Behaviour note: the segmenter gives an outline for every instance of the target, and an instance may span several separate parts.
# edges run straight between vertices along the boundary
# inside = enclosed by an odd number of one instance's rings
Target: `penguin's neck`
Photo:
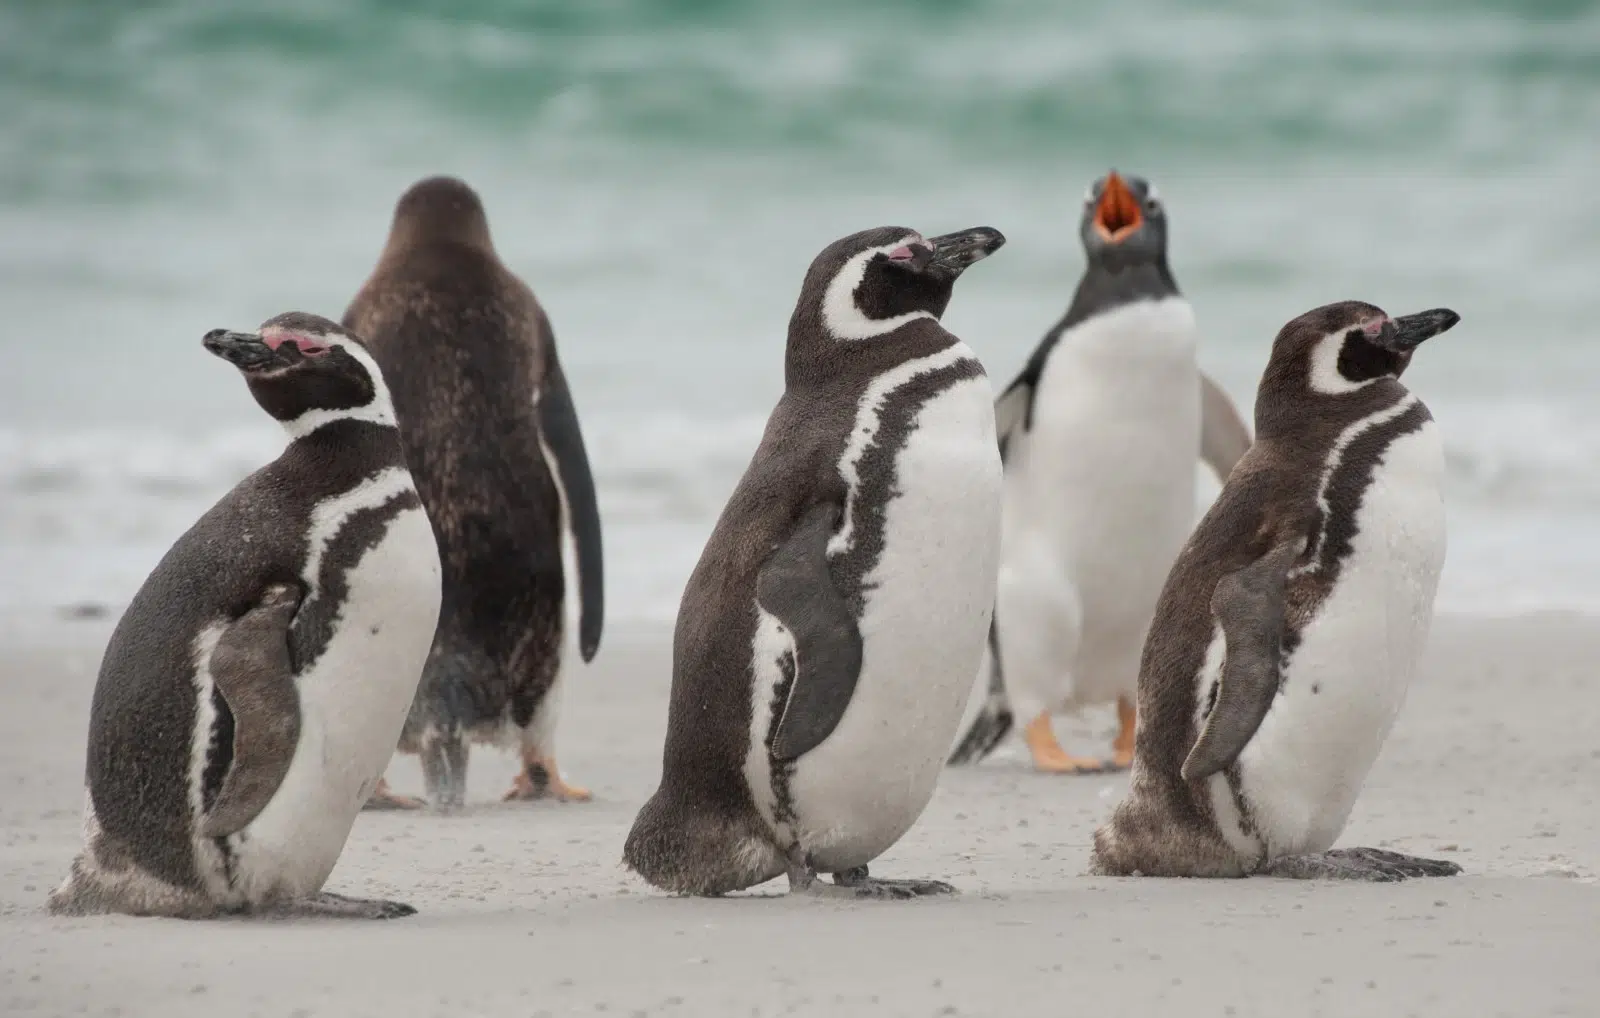
[[[372,399],[364,406],[349,408],[313,408],[292,419],[280,422],[291,441],[306,437],[330,425],[346,421],[360,422],[393,428],[398,426],[392,401],[386,388],[378,385]]]
[[[1062,324],[1066,328],[1092,316],[1106,313],[1122,306],[1143,301],[1152,301],[1182,297],[1163,258],[1113,268],[1103,264],[1091,263],[1081,279]]]

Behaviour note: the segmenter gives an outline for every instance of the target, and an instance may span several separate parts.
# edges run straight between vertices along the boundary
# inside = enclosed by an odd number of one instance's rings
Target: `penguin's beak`
[[[1450,329],[1459,322],[1460,316],[1452,310],[1439,308],[1391,319],[1385,326],[1376,340],[1376,344],[1396,353],[1409,353],[1426,340]]]
[[[273,365],[279,361],[278,353],[256,333],[233,332],[223,329],[214,329],[203,337],[202,344],[207,351],[230,362],[243,371],[258,371]]]
[[[990,255],[1005,243],[1005,238],[998,230],[988,227],[979,227],[927,239],[925,243],[933,250],[928,269],[952,279],[974,263]]]
[[[1100,198],[1097,204],[1093,222],[1095,230],[1102,239],[1111,244],[1120,243],[1139,229],[1143,224],[1143,216],[1139,202],[1117,172],[1113,170],[1108,175]]]

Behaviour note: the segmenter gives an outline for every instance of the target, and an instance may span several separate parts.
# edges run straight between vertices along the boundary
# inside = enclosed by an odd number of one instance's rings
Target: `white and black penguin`
[[[276,316],[253,333],[216,330],[204,336],[204,348],[238,367],[257,403],[284,426],[291,440],[280,457],[243,480],[173,545],[137,593],[109,640],[93,697],[88,737],[85,849],[48,905],[63,915],[114,912],[196,918],[243,911],[384,918],[411,914],[409,905],[321,893],[362,806],[384,769],[418,682],[440,605],[440,564],[428,521],[405,465],[388,392],[378,365],[358,339],[327,319],[298,312]]]
[[[1178,290],[1167,259],[1168,221],[1154,188],[1143,179],[1112,172],[1090,187],[1079,232],[1087,257],[1087,267],[1065,317],[1050,330],[996,404],[997,425],[1006,469],[1002,563],[986,665],[988,692],[981,708],[950,757],[953,764],[976,762],[992,751],[1020,719],[1035,769],[1056,774],[1125,769],[1132,762],[1139,653],[1168,567],[1197,520],[1195,464],[1200,457],[1223,479],[1250,444],[1250,434],[1226,393],[1199,370],[1194,310]],[[1068,755],[1055,737],[1050,713],[1116,702],[1120,722],[1110,761]]]
[[[1095,837],[1093,871],[1113,875],[1235,877],[1259,873],[1287,877],[1386,880],[1458,874],[1458,865],[1364,847],[1330,851],[1396,718],[1424,648],[1446,547],[1442,440],[1427,407],[1398,380],[1420,343],[1454,326],[1459,316],[1444,308],[1392,319],[1370,303],[1344,302],[1315,309],[1288,323],[1276,337],[1255,403],[1256,438],[1170,570],[1143,654],[1138,694],[1139,728],[1130,791]]]
[[[498,744],[518,752],[521,761],[506,800],[588,801],[588,790],[566,783],[556,762],[555,739],[567,628],[568,594],[575,589],[580,609],[577,646],[585,663],[596,656],[603,626],[603,561],[597,497],[575,406],[561,367],[549,319],[529,287],[502,264],[493,245],[483,204],[467,183],[435,176],[416,183],[398,199],[385,248],[373,273],[345,312],[344,324],[366,338],[389,379],[408,462],[438,539],[443,565],[443,604],[435,641],[398,748],[421,756],[427,797],[437,809],[452,809],[464,803],[469,744]],[[420,800],[393,794],[384,782],[368,805],[374,808],[418,808]],[[568,577],[563,554],[570,534],[577,576]]]
[[[1002,234],[985,227],[928,239],[905,228],[885,227],[854,234],[828,246],[812,261],[789,325],[783,394],[683,593],[675,630],[673,683],[660,787],[636,817],[624,849],[625,863],[658,888],[680,893],[718,895],[788,874],[791,891],[861,897],[907,897],[953,890],[939,881],[872,879],[866,867],[914,825],[933,793],[983,650],[998,563],[1001,471],[988,378],[973,350],[939,324],[960,273],[1004,244]]]

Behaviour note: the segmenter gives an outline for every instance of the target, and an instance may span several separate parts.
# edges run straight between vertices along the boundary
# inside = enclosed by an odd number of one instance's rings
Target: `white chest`
[[[823,869],[863,865],[894,843],[915,822],[932,795],[982,653],[991,616],[998,562],[1001,471],[994,433],[991,385],[982,376],[959,381],[926,401],[916,413],[912,431],[895,460],[895,493],[884,508],[882,552],[865,579],[862,619],[863,663],[851,702],[830,738],[795,763],[788,783],[796,835]],[[747,770],[761,805],[764,763]],[[757,676],[763,672],[759,634]],[[756,704],[771,703],[757,689]]]
[[[1005,487],[1005,562],[1025,573],[1038,571],[1041,556],[1073,583],[1084,608],[1087,640],[1099,634],[1135,643],[1147,623],[1169,566],[1196,521],[1195,480],[1200,440],[1200,392],[1194,318],[1188,301],[1175,298],[1133,304],[1075,326],[1061,337],[1046,362],[1035,393],[1032,429],[1009,446]]]
[[[237,837],[237,885],[254,900],[267,893],[308,894],[319,888],[336,861],[359,810],[390,757],[416,689],[437,621],[440,602],[440,569],[436,543],[423,509],[406,509],[391,521],[380,542],[365,553],[347,575],[348,588],[333,636],[319,658],[297,678],[302,714],[301,738],[282,786],[258,818]],[[380,505],[390,494],[379,484],[322,529],[332,539],[349,513],[364,505]]]
[[[1239,761],[1244,790],[1272,854],[1326,850],[1342,830],[1361,787],[1396,718],[1424,650],[1446,549],[1446,525],[1441,490],[1445,464],[1438,428],[1430,421],[1417,431],[1394,440],[1375,469],[1356,515],[1356,531],[1333,590],[1301,633],[1300,642],[1286,662],[1282,692]]]

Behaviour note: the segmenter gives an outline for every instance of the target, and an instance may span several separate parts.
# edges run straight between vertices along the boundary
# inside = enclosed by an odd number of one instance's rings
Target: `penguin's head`
[[[955,281],[967,267],[991,254],[1005,243],[1004,235],[991,227],[980,227],[929,238],[905,227],[883,227],[854,234],[831,244],[814,259],[807,274],[796,316],[796,323],[820,307],[821,323],[835,340],[862,340],[884,335],[917,318],[940,318],[948,305]]]
[[[1453,328],[1460,316],[1449,309],[1440,308],[1393,318],[1374,305],[1358,301],[1345,301],[1313,309],[1285,325],[1274,341],[1268,369],[1269,375],[1299,375],[1303,384],[1318,395],[1340,395],[1358,390],[1383,377],[1398,378],[1406,369],[1416,348],[1427,339]]]
[[[393,423],[392,407],[378,364],[360,340],[329,319],[303,312],[287,312],[265,321],[257,332],[237,332],[215,328],[201,340],[206,350],[234,365],[243,374],[257,403],[297,437],[335,419],[353,417],[378,423]]]
[[[493,250],[485,208],[478,194],[462,180],[447,176],[433,176],[417,181],[396,201],[386,252],[393,253],[418,245],[433,243],[451,243],[486,252]]]
[[[1080,236],[1090,263],[1104,266],[1114,271],[1133,265],[1161,261],[1166,255],[1168,235],[1164,208],[1153,187],[1146,179],[1132,175],[1124,176],[1112,169],[1107,175],[1095,181],[1087,191],[1080,226]]]

